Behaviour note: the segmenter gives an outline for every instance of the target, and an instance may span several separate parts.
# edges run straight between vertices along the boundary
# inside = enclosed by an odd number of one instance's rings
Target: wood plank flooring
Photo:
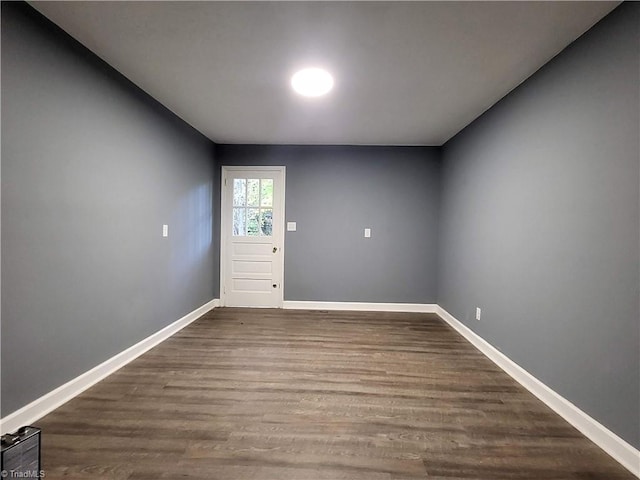
[[[37,423],[43,430],[42,459],[47,478],[138,480],[175,479],[280,480],[537,479],[634,479],[626,470],[511,379],[436,316],[426,314],[223,309],[213,311]]]

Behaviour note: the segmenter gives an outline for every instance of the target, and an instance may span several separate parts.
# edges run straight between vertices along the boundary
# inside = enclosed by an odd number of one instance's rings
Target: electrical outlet
[[[481,318],[481,308],[477,307],[476,310],[476,314],[475,316],[477,321],[478,319],[478,322]]]

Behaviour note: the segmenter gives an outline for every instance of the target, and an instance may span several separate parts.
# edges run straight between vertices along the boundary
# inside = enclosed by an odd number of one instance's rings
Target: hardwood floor
[[[42,459],[47,478],[142,480],[161,479],[283,480],[528,479],[634,479],[626,470],[511,379],[436,316],[426,314],[227,309],[215,309],[173,337],[36,423],[43,429]]]

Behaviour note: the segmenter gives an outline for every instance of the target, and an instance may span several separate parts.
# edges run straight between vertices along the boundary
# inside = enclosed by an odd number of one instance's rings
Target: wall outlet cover
[[[480,320],[481,318],[481,308],[477,307],[476,310],[476,320]]]

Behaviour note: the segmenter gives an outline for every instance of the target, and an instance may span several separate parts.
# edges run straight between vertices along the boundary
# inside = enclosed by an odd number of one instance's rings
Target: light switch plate
[[[478,320],[478,322],[481,318],[481,308],[477,307],[476,310],[476,320]]]
[[[371,236],[371,229],[369,228],[365,228],[364,231],[364,237],[366,238],[370,238]]]
[[[295,231],[297,230],[297,226],[296,222],[287,222],[287,231]]]
[[[164,237],[168,237],[168,225],[164,224],[162,230],[162,236]]]

